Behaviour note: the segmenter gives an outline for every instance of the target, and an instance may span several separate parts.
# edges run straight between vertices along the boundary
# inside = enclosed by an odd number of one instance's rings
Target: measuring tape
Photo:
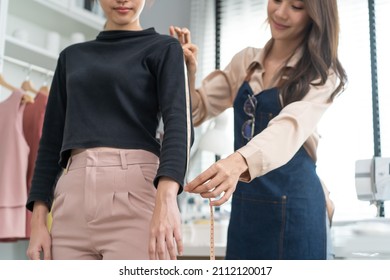
[[[211,204],[211,199],[209,199],[210,213],[210,260],[215,260],[215,254],[214,237],[214,214],[213,207]]]

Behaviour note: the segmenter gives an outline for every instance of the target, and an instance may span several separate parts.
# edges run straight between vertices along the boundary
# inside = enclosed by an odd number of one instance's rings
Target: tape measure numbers
[[[209,199],[210,213],[210,260],[215,260],[215,254],[214,237],[214,212],[213,207],[211,204],[211,199]]]

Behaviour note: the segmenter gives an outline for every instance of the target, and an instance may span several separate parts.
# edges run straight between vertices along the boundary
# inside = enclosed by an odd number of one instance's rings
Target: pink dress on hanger
[[[25,138],[30,148],[30,152],[28,158],[27,181],[27,194],[30,189],[38,151],[39,143],[42,133],[44,118],[48,97],[46,94],[39,92],[36,96],[33,103],[28,103],[25,108],[23,118],[23,129]],[[29,238],[31,233],[31,220],[32,212],[26,209],[26,238]]]
[[[25,104],[20,103],[23,95],[22,91],[15,90],[7,99],[0,103],[0,241],[8,241],[25,237],[26,213],[25,206],[27,198],[27,186],[26,182],[29,148],[23,133],[23,116]]]

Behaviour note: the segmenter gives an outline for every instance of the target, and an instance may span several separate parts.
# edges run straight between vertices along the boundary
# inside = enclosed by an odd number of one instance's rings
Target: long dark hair
[[[283,99],[284,105],[301,100],[305,97],[312,85],[324,85],[327,80],[330,68],[334,71],[338,78],[338,84],[330,98],[330,103],[339,94],[343,91],[347,80],[347,75],[338,58],[339,28],[339,21],[337,4],[337,0],[311,0],[309,1],[304,1],[306,10],[311,19],[311,23],[301,46],[303,49],[302,56],[296,66],[292,69],[286,67],[282,69],[279,77],[288,76],[288,80],[282,80],[282,84],[280,84],[280,91]],[[319,81],[314,84],[314,81]]]

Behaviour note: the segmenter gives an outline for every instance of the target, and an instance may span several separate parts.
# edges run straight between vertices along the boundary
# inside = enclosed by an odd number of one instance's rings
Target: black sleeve
[[[33,211],[33,206],[35,201],[44,201],[50,210],[53,202],[53,192],[57,178],[62,170],[59,164],[60,152],[62,145],[64,125],[65,121],[67,96],[66,93],[65,70],[65,54],[61,53],[57,63],[48,99],[43,126],[34,173],[31,187],[26,206],[28,210]]]
[[[190,147],[193,141],[193,128],[191,116],[191,109],[190,98],[184,63],[184,58],[182,48],[178,41],[170,43],[166,49],[160,55],[157,67],[157,86],[160,108],[164,125],[164,135],[161,149],[160,164],[154,183],[157,186],[159,178],[163,176],[169,177],[180,184],[179,194],[181,192],[188,164]]]

